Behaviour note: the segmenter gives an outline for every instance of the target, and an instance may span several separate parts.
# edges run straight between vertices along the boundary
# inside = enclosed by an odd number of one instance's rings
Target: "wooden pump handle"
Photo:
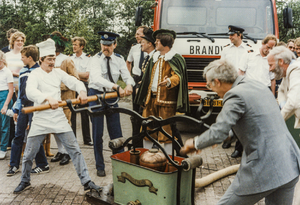
[[[26,107],[22,109],[22,113],[24,114],[33,113],[31,112],[46,110],[51,108],[50,104],[45,104],[43,105],[42,105]],[[115,98],[118,97],[117,92],[113,92],[111,93],[106,93],[105,95],[105,99]],[[98,99],[99,98],[95,95],[91,96],[88,96],[88,102],[97,101]],[[80,100],[78,99],[71,99],[71,101],[73,105],[78,104],[80,104]],[[67,102],[65,101],[63,101],[59,103],[59,107],[67,106]],[[100,95],[103,96],[103,94]]]

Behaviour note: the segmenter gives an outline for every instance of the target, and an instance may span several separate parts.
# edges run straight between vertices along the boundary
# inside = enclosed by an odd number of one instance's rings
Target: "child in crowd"
[[[25,66],[25,67],[21,69],[20,73],[19,82],[19,87],[18,98],[14,106],[14,119],[17,120],[17,126],[16,130],[15,137],[12,143],[10,166],[8,173],[7,171],[7,176],[12,176],[19,171],[20,160],[27,126],[31,123],[32,114],[23,114],[21,111],[22,107],[34,106],[32,101],[28,100],[25,92],[27,79],[31,72],[37,68],[41,66],[37,63],[38,59],[38,48],[33,45],[24,47],[21,51],[21,58]],[[37,167],[32,170],[32,173],[38,173],[49,172],[49,166],[45,155],[43,147],[41,143],[39,151],[36,156],[35,159]]]
[[[13,86],[13,76],[11,71],[6,67],[7,65],[4,53],[0,50],[0,102],[1,116],[0,121],[1,119],[0,126],[1,124],[0,137],[1,142],[0,145],[0,159],[4,159],[6,155],[10,132],[10,117],[6,115],[5,116],[7,109],[11,108],[12,104]]]

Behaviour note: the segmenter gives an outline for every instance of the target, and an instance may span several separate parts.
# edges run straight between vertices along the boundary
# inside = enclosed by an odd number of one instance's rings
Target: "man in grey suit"
[[[300,151],[294,140],[289,132],[281,115],[277,103],[269,89],[261,83],[243,76],[238,76],[234,67],[226,61],[222,60],[216,60],[208,65],[204,71],[204,76],[207,81],[207,86],[217,93],[223,100],[223,107],[217,118],[215,123],[211,125],[210,129],[199,136],[187,140],[181,151],[183,155],[216,144],[220,144],[227,136],[230,129],[234,131],[242,144],[244,148],[240,167],[234,180],[218,204],[235,205],[246,205],[254,204],[264,197],[266,205],[277,204],[291,205],[293,200],[294,189],[298,179],[300,167]]]

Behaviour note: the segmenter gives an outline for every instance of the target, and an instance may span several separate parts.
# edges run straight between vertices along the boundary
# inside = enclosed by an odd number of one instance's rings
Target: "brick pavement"
[[[20,172],[11,177],[7,177],[6,174],[8,167],[10,152],[9,151],[5,160],[0,160],[0,204],[6,205],[7,204],[36,205],[40,204],[45,205],[56,205],[61,204],[65,205],[70,204],[89,204],[85,199],[84,192],[76,173],[72,163],[61,167],[58,163],[51,163],[49,157],[50,173],[37,175],[31,174],[31,188],[20,194],[13,194],[13,190],[16,188],[20,181]],[[239,158],[238,160],[230,158],[233,148],[225,150],[218,146],[216,149],[208,148],[202,151],[203,163],[204,168],[197,168],[197,178],[205,176],[217,170],[239,163]],[[103,178],[96,177],[95,161],[92,147],[84,145],[82,139],[79,120],[77,122],[77,129],[78,141],[87,164],[90,176],[93,181],[100,186],[104,186],[112,183],[112,175],[110,155],[111,152],[107,146],[109,140],[108,139],[107,130],[105,130],[104,141],[106,147],[104,151],[107,177]],[[204,188],[196,188],[195,200],[196,204],[207,205],[217,204],[217,202],[234,179],[234,175],[224,178]],[[121,114],[121,123],[124,137],[131,137],[130,117],[128,115]],[[55,154],[57,150],[53,137],[51,140],[51,151]],[[130,108],[131,106],[130,102],[123,101],[118,104],[122,107]],[[184,133],[182,135],[184,140],[195,135],[196,134]],[[258,203],[258,205],[264,205],[264,200]]]

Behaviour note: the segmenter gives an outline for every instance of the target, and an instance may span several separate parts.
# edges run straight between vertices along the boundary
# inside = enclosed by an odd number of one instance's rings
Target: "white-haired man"
[[[93,189],[100,190],[100,187],[94,184],[89,176],[86,164],[76,139],[61,107],[58,106],[59,101],[61,101],[61,94],[60,86],[62,82],[70,89],[77,91],[81,104],[87,104],[87,98],[86,89],[83,83],[78,80],[74,77],[69,75],[60,69],[54,69],[55,61],[55,43],[51,38],[45,41],[38,44],[40,57],[40,67],[32,71],[27,81],[26,90],[27,98],[35,104],[33,105],[50,104],[52,109],[36,112],[33,117],[31,128],[29,132],[25,151],[22,164],[22,174],[21,181],[17,188],[14,191],[14,193],[20,193],[30,186],[30,175],[33,159],[39,150],[41,144],[48,133],[52,133],[56,135],[63,144],[71,158],[81,182],[84,187],[84,190]]]
[[[263,198],[265,198],[266,205],[271,204],[292,204],[295,185],[297,183],[299,175],[300,153],[297,145],[289,132],[279,111],[277,102],[269,89],[260,82],[248,78],[244,76],[238,76],[234,67],[226,61],[222,60],[216,60],[208,65],[204,71],[204,76],[207,81],[207,85],[221,97],[223,98],[223,107],[216,120],[216,123],[212,124],[210,128],[199,136],[187,140],[184,147],[181,149],[181,153],[185,154],[196,151],[223,141],[227,136],[230,129],[234,131],[244,148],[240,167],[234,180],[218,204],[234,204],[253,205]]]
[[[269,53],[268,58],[268,62],[270,67],[270,71],[274,72],[276,79],[282,79],[281,85],[278,90],[278,101],[281,109],[281,113],[285,120],[286,120],[295,114],[296,119],[295,122],[295,128],[300,128],[300,104],[297,102],[300,102],[300,95],[299,97],[300,89],[300,62],[296,60],[296,56],[289,49],[281,46],[275,48]]]

